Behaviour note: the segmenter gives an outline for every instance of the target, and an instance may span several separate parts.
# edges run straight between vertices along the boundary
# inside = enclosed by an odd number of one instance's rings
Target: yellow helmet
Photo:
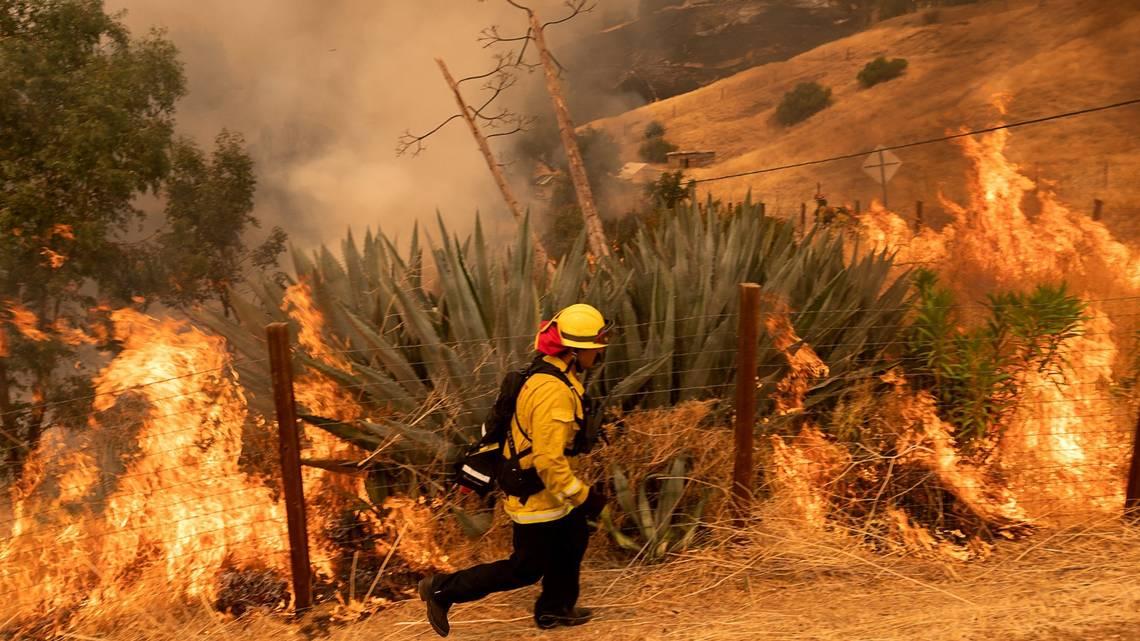
[[[609,333],[613,325],[612,321],[607,320],[600,311],[588,304],[575,304],[567,307],[555,314],[553,318],[542,326],[539,333],[540,335],[548,329],[552,323],[556,324],[556,328],[563,346],[569,348],[593,349],[606,347],[609,340]]]

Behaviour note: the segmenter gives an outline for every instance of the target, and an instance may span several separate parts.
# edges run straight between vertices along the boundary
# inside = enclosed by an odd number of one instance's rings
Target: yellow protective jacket
[[[529,444],[534,450],[519,460],[522,469],[535,468],[545,487],[542,491],[527,498],[524,504],[518,497],[508,496],[504,508],[513,521],[520,524],[548,522],[560,519],[585,500],[589,489],[575,474],[571,467],[571,458],[565,454],[572,445],[579,426],[578,421],[584,418],[584,410],[581,398],[584,393],[582,384],[566,362],[555,356],[545,356],[544,360],[564,371],[574,390],[553,375],[540,373],[532,375],[523,386],[517,399],[515,418],[510,424],[518,451],[524,451]],[[509,445],[504,445],[504,456],[510,456]]]

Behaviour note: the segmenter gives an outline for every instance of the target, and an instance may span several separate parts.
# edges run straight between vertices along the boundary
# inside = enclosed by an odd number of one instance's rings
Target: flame
[[[320,570],[330,575],[335,572],[334,562],[344,556],[333,548],[332,536],[325,537],[320,534],[334,532],[339,526],[336,518],[357,504],[370,502],[363,475],[330,474],[321,469],[304,468],[303,479],[307,500],[319,507],[310,517],[311,546],[318,552],[313,556]],[[404,535],[400,544],[401,559],[414,567],[446,570],[450,568],[447,555],[433,543],[430,535],[431,511],[428,505],[389,498],[382,507],[389,513],[383,520],[371,511],[360,514],[373,531],[386,534],[386,540],[393,541],[403,529],[393,526],[397,522],[415,524],[416,535]],[[298,343],[310,357],[331,368],[349,373],[354,370],[348,359],[324,340],[326,319],[314,303],[312,287],[304,279],[286,289],[281,309],[298,325]],[[366,412],[357,399],[329,376],[311,368],[296,379],[295,394],[298,404],[315,414],[347,422],[365,418]],[[309,428],[305,435],[306,454],[313,459],[363,460],[368,453],[317,428]],[[377,551],[383,553],[389,542],[381,541]]]
[[[65,625],[72,614],[106,615],[118,608],[143,607],[157,592],[175,598],[223,599],[222,591],[241,583],[240,571],[286,576],[288,547],[283,506],[276,497],[277,479],[261,477],[243,461],[243,434],[268,429],[261,417],[251,415],[223,339],[173,319],[157,319],[130,309],[113,311],[96,309],[110,318],[111,333],[124,349],[96,376],[93,411],[85,431],[51,423],[10,491],[8,535],[0,545],[0,585],[13,597],[0,610],[0,620],[37,623],[53,616],[55,625]],[[433,538],[439,503],[390,497],[379,510],[358,510],[369,501],[363,477],[303,468],[313,565],[327,578],[341,578],[354,550],[381,556],[395,554],[410,571],[450,570],[449,559]],[[350,371],[350,363],[322,339],[324,321],[313,303],[308,285],[291,287],[285,307],[301,328],[302,347],[324,365]],[[297,398],[310,409],[346,421],[364,416],[364,409],[331,379],[310,369],[297,381]],[[315,428],[305,435],[306,457],[357,460],[366,454]],[[88,345],[96,340],[64,320],[51,327],[61,340]],[[343,545],[346,517],[366,526],[370,537]],[[37,327],[31,313],[13,305],[13,324],[27,336]]]
[[[790,308],[786,301],[774,295],[765,296],[767,311],[763,316],[765,327],[775,347],[785,358],[789,365],[789,372],[777,385],[774,397],[777,414],[784,415],[802,411],[804,401],[812,379],[826,377],[829,373],[829,368],[816,353],[813,348],[802,340],[795,331],[791,319]]]
[[[47,260],[52,269],[59,269],[67,262],[67,256],[66,256],[46,247],[42,247],[40,252]]]
[[[351,363],[324,341],[325,318],[313,301],[313,292],[309,284],[303,280],[286,289],[281,307],[298,326],[298,343],[310,356],[325,365],[344,372],[353,372]],[[362,418],[363,412],[358,402],[328,376],[316,371],[308,371],[298,378],[295,391],[298,402],[314,413],[332,418],[348,421]],[[320,430],[325,437],[315,439],[314,447],[321,448],[320,456],[330,456],[340,441]]]
[[[1030,525],[1030,519],[1012,492],[997,483],[988,482],[985,469],[962,459],[957,450],[953,436],[953,427],[938,418],[934,400],[929,394],[913,394],[902,384],[895,388],[894,399],[903,423],[897,435],[896,450],[899,454],[899,463],[918,465],[934,474],[942,488],[954,495],[969,510],[997,528],[1020,530]]]
[[[37,342],[44,342],[50,340],[49,336],[38,327],[38,319],[34,313],[19,303],[12,302],[8,302],[8,309],[10,316],[10,322],[23,336],[29,340]]]
[[[56,236],[70,240],[75,240],[75,236],[73,228],[71,225],[63,224],[56,224],[49,230],[48,237],[49,238]]]
[[[831,505],[831,497],[835,494],[832,485],[851,461],[851,456],[843,446],[828,440],[816,426],[808,425],[792,439],[773,434],[770,438],[772,449],[772,474],[774,495],[788,501],[794,515],[808,525],[819,528],[824,527]]]
[[[95,609],[112,602],[128,602],[158,589],[171,596],[215,597],[220,573],[228,568],[259,567],[283,571],[287,544],[282,506],[273,500],[269,487],[240,468],[243,426],[251,418],[223,341],[176,320],[160,320],[127,309],[112,313],[114,334],[124,349],[95,379],[95,402],[87,431],[79,435],[61,425],[51,427],[30,457],[21,480],[13,487],[11,534],[0,548],[0,565],[6,570],[1,580],[17,616],[33,616],[57,607]],[[116,421],[140,404],[144,408],[139,421]]]
[[[64,343],[72,346],[91,345],[97,344],[98,340],[81,329],[73,326],[65,317],[58,317],[52,325],[52,332]]]
[[[1140,294],[1140,259],[1101,223],[1064,205],[1046,186],[1033,183],[1003,153],[1011,135],[1005,130],[962,140],[962,148],[973,164],[969,202],[963,205],[941,198],[953,220],[941,230],[925,229],[915,236],[902,218],[877,206],[860,219],[861,235],[877,246],[895,248],[899,265],[923,265],[935,269],[961,300],[976,300],[993,289],[1019,289],[1039,283],[1064,280],[1090,304],[1083,336],[1067,341],[1060,383],[1043,373],[1030,374],[1022,383],[1023,392],[1015,415],[1004,427],[993,462],[1009,481],[1009,489],[1024,512],[1037,517],[1075,516],[1091,510],[1118,510],[1122,504],[1127,450],[1119,444],[1128,441],[1128,414],[1110,394],[1108,383],[1120,377],[1116,369],[1124,365],[1118,344],[1135,328],[1133,309],[1118,315],[1110,301]],[[939,427],[931,424],[925,437],[937,443]],[[1023,202],[1036,203],[1038,211],[1032,216],[1023,209]],[[1003,496],[998,505],[1011,506]]]

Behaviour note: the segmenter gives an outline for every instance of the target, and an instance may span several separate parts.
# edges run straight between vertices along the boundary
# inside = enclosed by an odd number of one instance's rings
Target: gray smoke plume
[[[179,108],[179,130],[206,145],[223,126],[245,134],[257,164],[260,182],[257,214],[267,224],[281,224],[301,246],[342,239],[349,225],[361,232],[366,225],[406,237],[413,222],[432,223],[437,208],[460,229],[468,227],[477,209],[492,229],[509,230],[512,223],[467,129],[457,120],[434,136],[419,157],[395,157],[396,138],[406,129],[427,130],[457,110],[433,60],[443,56],[457,77],[483,72],[492,66],[491,54],[476,41],[481,29],[497,23],[505,34],[525,30],[525,16],[501,0],[241,0],[107,0],[108,10],[126,10],[125,21],[137,35],[158,27],[179,47],[189,82],[189,94]],[[601,0],[604,10],[585,16],[552,35],[556,44],[592,28],[618,6],[633,6],[637,0]],[[562,0],[534,0],[533,6],[554,18],[564,11]],[[524,81],[541,80],[536,72]]]

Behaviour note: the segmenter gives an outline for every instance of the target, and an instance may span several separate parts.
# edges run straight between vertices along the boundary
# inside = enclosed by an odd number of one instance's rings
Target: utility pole
[[[568,162],[570,174],[584,221],[590,250],[597,258],[610,255],[608,245],[585,169],[584,164],[576,138],[574,125],[562,94],[558,68],[548,48],[544,37],[543,26],[534,10],[526,8],[530,21],[531,36],[538,50],[544,71],[547,89],[553,104]]]
[[[479,128],[472,111],[462,96],[458,83],[454,79],[444,61],[440,58],[435,59],[446,81],[454,96],[460,111],[472,134],[484,158],[507,205],[518,224],[524,224],[524,213],[510,186],[485,137]],[[531,241],[535,249],[535,259],[541,269],[539,273],[553,274],[553,266],[545,249],[533,227],[530,230]]]

